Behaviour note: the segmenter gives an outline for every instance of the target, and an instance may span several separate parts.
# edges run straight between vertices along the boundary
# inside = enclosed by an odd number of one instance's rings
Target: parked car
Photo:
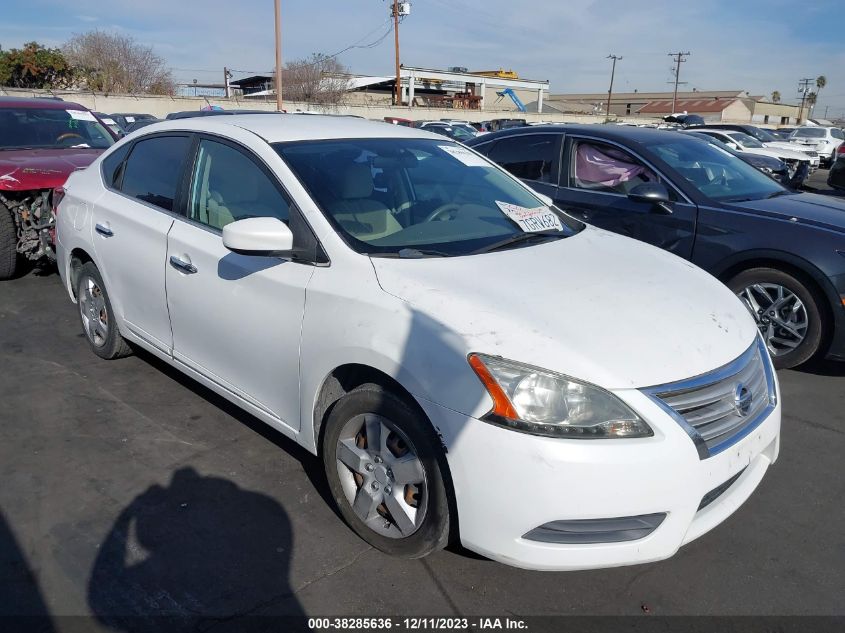
[[[22,258],[34,262],[54,260],[54,208],[61,194],[60,188],[71,172],[85,167],[114,142],[113,136],[91,112],[79,104],[60,100],[0,96],[0,281],[15,276]]]
[[[748,153],[778,159],[786,163],[788,170],[788,179],[787,186],[797,189],[803,184],[810,174],[811,168],[811,159],[800,152],[778,147],[766,146],[755,138],[742,132],[731,130],[694,128],[695,133],[712,137],[735,149]]]
[[[478,135],[479,131],[470,123],[466,121],[458,120],[446,119],[442,119],[439,121],[452,126],[453,127],[459,127],[465,130],[474,137]]]
[[[820,158],[817,151],[806,146],[789,140],[785,141],[777,138],[770,131],[752,125],[744,124],[719,124],[707,124],[703,126],[698,126],[694,129],[713,129],[732,130],[744,133],[755,138],[762,143],[764,147],[772,149],[776,148],[801,152],[808,156],[811,162],[811,172],[820,167]]]
[[[126,134],[128,133],[128,129],[133,123],[146,120],[151,120],[153,121],[158,120],[154,115],[142,113],[115,113],[110,115],[110,118],[114,120]]]
[[[836,151],[845,141],[845,134],[841,129],[834,127],[811,126],[797,128],[790,137],[790,141],[804,145],[818,153],[822,162],[829,167],[831,166],[836,158]]]
[[[845,259],[842,255],[845,226],[845,201],[833,197],[789,190],[743,162],[690,135],[677,132],[615,126],[566,126],[497,132],[468,143],[471,148],[495,160],[576,217],[606,229],[648,242],[689,260],[722,280],[741,298],[756,319],[777,367],[792,367],[825,354],[845,360]]]
[[[112,134],[115,139],[118,139],[125,135],[125,130],[109,115],[99,112],[94,111],[93,113],[99,120]]]
[[[704,140],[713,145],[741,159],[762,172],[774,178],[779,182],[787,186],[791,186],[791,177],[789,166],[781,159],[769,156],[737,150],[735,144],[733,147],[712,135],[690,130],[683,132]]]
[[[841,144],[838,148],[836,158],[831,166],[828,176],[827,182],[829,186],[835,189],[845,191],[845,144]]]
[[[137,119],[134,121],[127,124],[125,131],[126,135],[130,134],[137,130],[152,124],[157,123],[161,121],[161,119],[153,118],[145,118],[143,119]]]
[[[418,128],[430,132],[444,136],[463,143],[477,136],[475,131],[470,132],[462,126],[456,126],[436,121],[419,123]]]
[[[776,377],[754,323],[736,297],[712,277],[661,250],[594,228],[547,206],[543,197],[479,155],[445,138],[415,129],[360,120],[315,116],[188,118],[150,126],[123,141],[89,169],[71,176],[59,214],[60,271],[93,352],[104,359],[128,354],[131,342],[194,378],[321,457],[332,495],[344,519],[369,544],[391,554],[417,558],[459,539],[465,547],[508,564],[535,569],[579,569],[658,561],[720,523],[743,503],[778,456],[781,407]],[[391,184],[385,193],[374,185],[376,174]]]
[[[700,115],[683,113],[681,114],[675,114],[664,116],[663,120],[669,123],[679,124],[681,127],[686,128],[694,126],[700,126],[705,124],[705,120]]]
[[[788,141],[790,136],[795,129],[796,128],[781,128],[777,129],[767,130],[770,134],[779,140]]]

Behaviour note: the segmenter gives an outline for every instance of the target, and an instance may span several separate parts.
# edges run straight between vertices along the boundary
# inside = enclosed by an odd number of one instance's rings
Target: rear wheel
[[[776,368],[791,368],[810,360],[821,352],[821,347],[827,327],[825,317],[821,310],[823,298],[796,277],[781,271],[769,268],[755,268],[741,272],[727,283],[743,302],[754,318],[771,355]]]
[[[132,350],[123,338],[118,330],[112,307],[101,276],[96,266],[89,261],[82,266],[77,277],[77,297],[81,324],[85,335],[93,352],[104,359],[114,359],[129,355]]]
[[[18,262],[18,255],[16,251],[17,241],[17,233],[15,223],[11,212],[4,205],[0,203],[0,280],[6,280],[14,277],[17,270]]]
[[[440,463],[441,452],[435,435],[428,420],[397,396],[377,385],[369,384],[355,389],[336,403],[327,420],[322,446],[324,467],[332,494],[343,517],[356,533],[373,546],[387,553],[408,558],[419,558],[444,547],[449,537],[449,505]]]

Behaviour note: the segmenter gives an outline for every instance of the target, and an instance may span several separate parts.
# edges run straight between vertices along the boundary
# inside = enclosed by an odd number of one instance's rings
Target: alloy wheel
[[[803,343],[807,335],[809,320],[806,307],[799,297],[786,287],[773,283],[755,283],[744,288],[738,295],[754,318],[772,356],[781,356],[793,351]]]
[[[85,276],[80,285],[79,307],[84,330],[86,335],[94,346],[101,347],[105,345],[108,337],[109,317],[105,299],[102,290],[93,278]]]
[[[354,416],[342,428],[336,446],[336,463],[338,475],[346,498],[357,517],[374,532],[390,538],[405,538],[417,531],[424,521],[428,502],[428,492],[425,471],[414,446],[392,421],[380,415],[368,413]]]

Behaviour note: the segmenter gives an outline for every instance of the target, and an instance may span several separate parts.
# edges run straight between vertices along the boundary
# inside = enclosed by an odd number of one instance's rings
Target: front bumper
[[[680,546],[700,536],[726,519],[749,497],[779,453],[780,405],[751,433],[722,453],[701,460],[693,443],[679,425],[642,392],[631,390],[617,393],[654,428],[655,437],[624,440],[568,440],[538,437],[504,429],[425,401],[420,401],[444,441],[455,493],[461,542],[469,549],[506,564],[534,570],[572,570],[612,567],[656,561],[672,556]],[[652,515],[666,512],[666,519],[646,537],[624,542],[577,544],[551,544],[522,538],[533,529],[550,522]],[[738,477],[723,493],[699,510],[706,495],[734,477]]]

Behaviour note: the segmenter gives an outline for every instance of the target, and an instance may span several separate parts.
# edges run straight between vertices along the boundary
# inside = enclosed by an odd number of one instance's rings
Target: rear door
[[[593,225],[652,244],[688,259],[692,256],[698,208],[652,165],[629,148],[608,141],[569,135],[565,143],[559,184],[553,197],[558,207]],[[651,204],[629,200],[628,193],[638,184],[661,181],[669,190],[672,212],[668,213]]]
[[[95,224],[94,247],[98,266],[108,288],[116,312],[121,315],[129,331],[162,351],[171,353],[172,339],[165,292],[165,257],[167,249],[167,234],[180,210],[176,199],[189,148],[189,136],[185,134],[162,134],[142,138],[132,145],[126,158],[116,164],[109,162],[103,173],[107,191],[94,203],[93,218]]]
[[[561,134],[538,133],[536,134],[522,134],[504,137],[495,141],[489,145],[481,145],[476,149],[517,177],[523,180],[536,191],[552,198],[555,196],[560,160]]]
[[[200,136],[190,173],[185,217],[176,220],[169,234],[166,261],[167,298],[173,332],[174,358],[293,429],[299,429],[299,350],[306,286],[313,273],[313,265],[272,257],[238,255],[226,249],[222,241],[222,228],[230,222],[255,216],[276,217],[291,226],[291,214],[298,212],[274,175],[253,152],[226,139]],[[299,225],[292,226],[296,246]]]

